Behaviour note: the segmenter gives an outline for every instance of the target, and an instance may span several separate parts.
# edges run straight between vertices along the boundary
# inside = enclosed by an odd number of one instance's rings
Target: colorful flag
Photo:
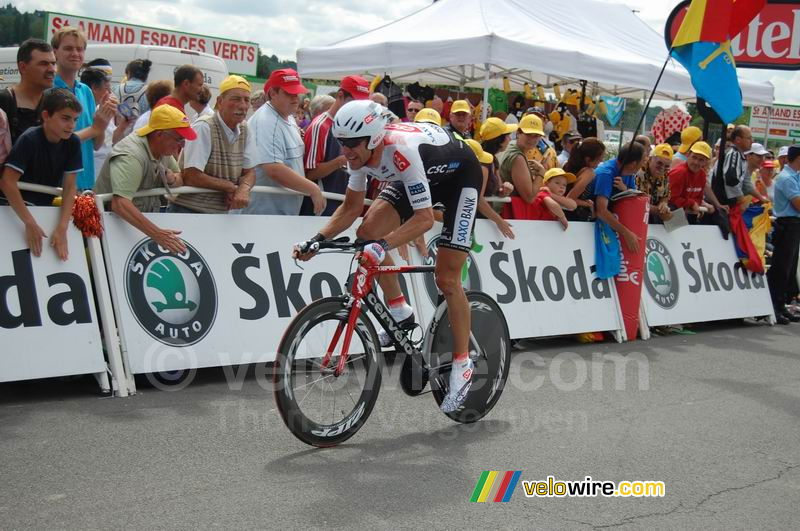
[[[469,501],[471,502],[484,502],[488,501],[499,502],[508,502],[511,498],[521,475],[521,471],[508,471],[504,472],[492,471],[483,471]]]
[[[689,72],[694,87],[699,98],[705,99],[724,122],[729,123],[737,119],[743,111],[741,94],[730,40],[738,35],[766,4],[766,0],[693,0],[672,45],[672,56],[680,62]]]

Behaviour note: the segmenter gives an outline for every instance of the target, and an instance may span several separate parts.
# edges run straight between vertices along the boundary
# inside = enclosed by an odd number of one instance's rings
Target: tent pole
[[[647,102],[642,112],[640,119],[636,128],[633,134],[634,139],[638,134],[645,118],[650,105],[654,96],[656,92],[657,87],[663,75],[671,57],[671,47],[669,52],[660,72]]]
[[[646,135],[647,128],[646,119],[646,111],[645,114],[642,119],[642,133]],[[643,101],[644,103],[647,97],[647,92],[643,90]]]
[[[489,80],[490,70],[490,66],[489,62],[484,64],[485,70],[484,80],[483,95],[483,99],[481,111],[481,123],[485,122],[487,118],[488,104]]]

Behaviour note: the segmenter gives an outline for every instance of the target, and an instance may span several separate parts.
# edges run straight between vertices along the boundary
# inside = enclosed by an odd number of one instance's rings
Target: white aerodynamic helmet
[[[347,103],[340,108],[336,114],[333,129],[333,136],[338,139],[359,138],[368,138],[367,148],[371,150],[376,148],[386,135],[384,129],[388,122],[385,108],[379,104],[370,100],[355,100]]]

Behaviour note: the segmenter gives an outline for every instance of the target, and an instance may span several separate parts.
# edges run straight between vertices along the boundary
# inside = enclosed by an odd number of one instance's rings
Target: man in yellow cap
[[[194,140],[197,136],[184,113],[169,105],[161,105],[152,111],[147,126],[137,130],[116,144],[104,163],[93,190],[98,194],[113,193],[112,210],[123,219],[138,229],[162,247],[174,253],[184,253],[185,245],[179,237],[180,231],[160,228],[144,216],[142,212],[158,212],[160,207],[159,197],[133,197],[137,192],[164,187],[168,188],[181,186],[182,180],[179,167],[175,159],[188,140]]]
[[[670,191],[667,173],[674,155],[673,148],[668,144],[664,143],[655,146],[644,168],[637,173],[636,180],[636,188],[650,196],[650,224],[660,224],[664,221],[671,219],[671,212],[669,207]]]
[[[237,75],[230,75],[222,81],[217,102],[217,112],[199,117],[192,123],[198,138],[186,147],[182,154],[180,162],[184,185],[212,189],[218,192],[178,195],[171,202],[167,211],[173,213],[226,213],[230,209],[246,208],[250,201],[250,191],[255,183],[254,162],[254,142],[245,122],[250,103],[251,85],[246,79]]]
[[[444,129],[452,133],[463,139],[472,138],[470,130],[471,124],[471,106],[467,100],[455,100],[450,108],[449,123]]]
[[[695,224],[700,223],[705,214],[709,214],[706,219],[710,219],[715,210],[728,210],[720,204],[706,177],[706,169],[713,153],[707,142],[697,141],[689,150],[686,162],[679,165],[669,172],[670,204],[675,208],[684,208],[690,223]],[[707,197],[710,202],[705,201]]]
[[[673,168],[682,163],[686,162],[690,148],[697,142],[702,140],[702,132],[697,126],[689,126],[682,130],[681,135],[681,143],[676,153],[675,153],[670,167]]]

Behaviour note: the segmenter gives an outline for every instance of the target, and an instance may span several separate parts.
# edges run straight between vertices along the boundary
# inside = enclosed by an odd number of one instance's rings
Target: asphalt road
[[[720,324],[696,329],[698,335],[676,335],[628,344],[581,345],[564,339],[527,343],[528,351],[515,352],[509,383],[497,407],[486,419],[473,425],[456,425],[438,412],[430,395],[409,399],[396,386],[396,372],[389,371],[375,411],[362,430],[341,447],[327,450],[309,449],[284,429],[271,396],[251,372],[235,386],[221,369],[199,371],[191,386],[177,393],[143,388],[131,399],[99,398],[90,379],[67,382],[44,381],[0,385],[0,528],[416,528],[657,528],[796,529],[800,507],[800,325],[777,327]],[[520,482],[509,503],[468,503],[482,470],[521,470],[521,480],[584,480],[663,480],[667,494],[662,498],[527,498]]]

